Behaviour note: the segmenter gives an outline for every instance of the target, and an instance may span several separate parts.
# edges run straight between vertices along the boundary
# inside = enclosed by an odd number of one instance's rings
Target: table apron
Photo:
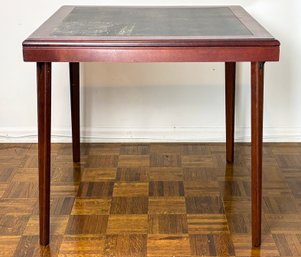
[[[279,61],[279,46],[254,46],[232,47],[120,47],[116,48],[108,47],[95,48],[87,47],[63,47],[47,46],[39,47],[33,46],[27,47],[23,47],[24,61],[31,62],[131,62],[214,62],[235,62],[239,61],[244,62],[254,62],[275,61]]]

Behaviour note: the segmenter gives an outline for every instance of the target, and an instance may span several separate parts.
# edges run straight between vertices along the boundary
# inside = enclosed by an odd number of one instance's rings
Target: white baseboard
[[[95,128],[89,129],[85,128],[81,128],[81,141],[84,142],[94,143],[99,142],[178,142],[225,142],[225,127],[209,127],[187,128],[154,128],[150,129],[140,128],[106,128]],[[32,128],[9,128],[0,128],[0,143],[37,143],[37,130]],[[264,128],[264,134],[263,138],[264,142],[301,142],[301,128]],[[52,129],[52,142],[61,143],[71,142],[71,129]],[[250,128],[236,128],[235,135],[235,142],[250,142]]]

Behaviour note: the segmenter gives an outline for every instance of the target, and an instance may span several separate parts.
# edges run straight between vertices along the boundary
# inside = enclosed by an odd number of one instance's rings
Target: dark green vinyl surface
[[[151,37],[206,36],[251,36],[252,34],[239,20],[232,12],[230,8],[224,7],[187,7],[183,8],[171,7],[166,8],[146,7],[132,8],[134,7],[115,7],[83,6],[81,7],[75,7],[59,25],[53,29],[50,36],[68,36],[101,37]]]

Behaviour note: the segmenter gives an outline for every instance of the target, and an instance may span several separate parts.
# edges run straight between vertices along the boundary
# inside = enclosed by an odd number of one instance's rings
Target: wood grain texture
[[[16,236],[10,236],[6,235],[4,236],[0,236],[0,256],[4,257],[5,256],[13,256],[19,242],[21,237],[20,235]]]
[[[107,233],[108,234],[147,234],[148,226],[148,215],[146,214],[135,214],[133,215],[110,215],[108,222]]]
[[[108,219],[108,215],[71,215],[69,218],[68,224],[66,230],[66,234],[72,235],[85,234],[104,234],[106,230]]]
[[[16,257],[32,257],[47,256],[51,256],[52,252],[58,252],[62,240],[62,236],[51,236],[50,239],[50,245],[46,247],[43,247],[39,246],[39,237],[40,236],[37,235],[33,236],[22,236],[15,251],[13,256]]]
[[[236,71],[236,63],[234,62],[226,62],[225,65],[225,92],[226,112],[225,116],[226,122],[226,156],[227,162],[231,163],[233,162],[234,154],[234,143],[235,111],[235,93]]]
[[[84,182],[80,183],[79,189],[77,197],[84,198],[108,198],[112,196],[113,192],[113,190],[114,182]]]
[[[227,219],[225,214],[219,214],[213,213],[215,214],[187,214],[187,220],[189,232],[191,234],[202,234],[204,230],[205,231],[209,231],[212,233],[216,233],[227,232],[228,230],[228,226]]]
[[[184,186],[183,182],[179,181],[176,182],[172,181],[151,181],[149,184],[149,196],[166,196],[164,197],[173,196],[184,196]]]
[[[301,164],[296,158],[301,154],[301,144],[294,143],[290,144],[263,144],[263,162],[262,243],[260,248],[252,248],[251,227],[251,179],[250,144],[237,144],[235,150],[235,159],[233,165],[225,164],[225,144],[142,144],[91,144],[87,147],[83,145],[82,160],[88,160],[90,153],[98,167],[103,162],[105,167],[91,168],[88,163],[82,162],[79,175],[77,167],[63,165],[59,170],[53,169],[55,177],[51,184],[53,194],[50,200],[51,217],[50,230],[50,247],[39,246],[39,224],[37,184],[30,180],[37,180],[37,144],[0,144],[0,172],[1,184],[5,184],[4,191],[0,199],[0,257],[19,256],[58,256],[62,257],[93,256],[145,256],[160,257],[235,256],[239,257],[262,256],[300,256],[301,228],[301,195],[299,187],[301,180],[300,174]],[[212,156],[212,160],[216,161],[216,167],[209,167],[205,162],[193,167],[186,167],[180,162],[177,167],[166,167],[166,162],[155,162],[163,166],[149,167],[119,167],[118,160],[115,167],[106,167],[112,156],[118,155],[145,155],[150,159],[152,155],[161,156],[165,154],[182,157],[189,156]],[[53,166],[59,166],[63,160],[72,163],[72,144],[53,144]],[[106,154],[104,149],[108,150],[110,154]],[[218,162],[222,155],[224,160]]]
[[[40,219],[40,241],[41,245],[48,245],[49,241],[49,224],[50,216],[49,218],[50,202],[50,170],[51,148],[51,144],[50,140],[51,134],[51,63],[40,62],[42,63],[37,63],[37,90],[38,112],[38,139],[39,143],[38,147],[39,159],[39,197]]]
[[[122,168],[118,168],[117,171],[116,180],[119,181],[133,182],[135,181],[137,182],[148,181],[149,171],[149,167],[124,167]]]
[[[148,197],[113,197],[110,212],[112,214],[146,214],[148,211]]]
[[[151,214],[182,214],[186,213],[185,202],[185,198],[183,197],[165,197],[155,198],[153,197],[149,199],[149,209],[148,213]]]
[[[149,161],[148,155],[120,155],[119,158],[118,166],[121,167],[149,167]]]
[[[148,233],[151,234],[187,234],[188,230],[186,214],[151,214],[153,215],[149,215],[148,220]]]
[[[150,235],[149,234],[147,243],[148,249],[148,256],[157,256],[155,257],[164,256],[189,256],[190,254],[190,248],[189,239],[188,235]]]
[[[24,55],[24,60],[30,62],[114,62],[124,62],[128,63],[141,62],[234,62],[246,62],[250,61],[254,62],[267,61],[279,61],[279,45],[275,46],[260,46],[222,47],[224,46],[214,47],[214,54],[213,56],[212,46],[206,47],[131,47],[133,48],[125,47],[103,48],[75,47],[71,48],[67,46],[58,48],[54,46],[37,48],[29,46],[30,47],[23,47]]]
[[[190,235],[190,243],[192,255],[197,256],[235,256],[234,247],[229,234],[225,233],[222,233],[218,234],[213,234],[205,235],[207,234]]]
[[[115,182],[114,187],[113,196],[116,197],[123,197],[121,196],[128,197],[147,196],[149,196],[149,183],[145,182],[140,182],[142,183],[137,182],[133,183],[125,182]]]
[[[79,162],[80,160],[80,64],[78,63],[69,63],[70,84],[70,88],[71,110],[71,114],[72,132],[73,154],[73,161],[75,162]]]
[[[81,177],[81,181],[92,182],[111,181],[115,180],[116,176],[117,169],[108,167],[109,168],[103,167],[99,167],[101,168],[87,168],[83,170],[81,170],[80,177]]]
[[[99,235],[78,235],[74,236],[65,236],[61,244],[58,256],[62,257],[69,256],[67,257],[85,256],[83,257],[90,256],[102,256],[103,250],[104,250],[105,240],[105,236]]]
[[[262,148],[263,126],[263,111],[264,77],[264,62],[252,62],[251,65],[251,131],[252,129],[251,137],[252,153],[251,151],[252,165],[251,167],[252,171],[252,218],[252,240],[254,246],[259,246],[261,241],[261,220],[262,198]]]
[[[110,210],[111,204],[111,199],[100,199],[80,198],[76,198],[76,199],[73,206],[71,214],[74,215],[108,215]]]
[[[104,256],[121,257],[125,256],[134,257],[146,257],[147,249],[146,244],[147,246],[147,235],[143,234],[131,234],[129,235],[120,234],[116,235],[107,235],[106,238],[104,250]]]

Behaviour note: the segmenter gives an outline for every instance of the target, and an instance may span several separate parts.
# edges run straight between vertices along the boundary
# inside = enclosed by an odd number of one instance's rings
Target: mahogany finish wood
[[[225,88],[226,116],[225,114],[226,120],[226,158],[227,162],[232,163],[234,159],[234,138],[235,116],[235,87],[236,67],[236,63],[234,62],[226,62],[225,65]]]
[[[65,6],[60,9],[34,33],[23,42],[23,61],[38,62],[38,80],[39,142],[40,206],[40,233],[41,245],[49,244],[49,204],[50,162],[50,90],[51,62],[70,62],[71,103],[72,115],[73,158],[75,162],[80,161],[79,139],[79,62],[226,62],[226,135],[227,162],[233,162],[234,137],[235,63],[241,61],[252,62],[252,86],[252,222],[252,238],[253,246],[260,246],[261,222],[262,135],[263,81],[263,63],[267,61],[279,61],[279,42],[270,34],[241,7],[237,6],[193,7],[102,7],[87,7]],[[166,35],[162,36],[162,30],[157,36],[155,29],[151,32],[140,27],[145,34],[135,31],[135,24],[130,19],[146,24],[151,17],[154,24],[162,18],[166,20],[166,24],[160,24],[167,30]],[[232,25],[224,26],[223,20],[219,21],[222,26],[218,26],[215,19],[210,14],[207,20],[200,16],[205,13],[203,8],[210,10],[215,16],[220,13],[225,14],[225,22],[231,21],[238,28],[234,31]],[[139,16],[129,16],[130,22],[123,24],[117,15],[110,16],[103,10],[109,10],[115,13],[124,12],[135,13]],[[174,25],[173,20],[162,16],[163,12],[169,17],[177,17],[175,13],[184,14],[179,16],[183,21],[184,27],[179,22]],[[153,156],[150,160],[142,159],[144,164],[154,161],[161,161]],[[85,28],[90,21],[93,27],[88,29],[91,33],[77,28]],[[100,20],[104,17],[97,15],[96,9],[106,14],[106,20]],[[189,13],[199,12],[198,21],[192,18]],[[141,8],[145,16],[140,15],[136,8]],[[85,11],[85,19],[81,19],[81,10]],[[205,26],[197,25],[193,22],[199,22]],[[73,18],[75,14],[79,16],[78,20]],[[118,160],[114,158],[110,162],[114,163]],[[160,27],[152,24],[152,28]],[[207,25],[213,30],[208,30]],[[175,158],[175,163],[180,162]],[[158,20],[153,18],[159,16]]]
[[[271,46],[241,46],[217,47],[213,46],[195,47],[190,47],[189,45],[185,47],[175,47],[171,46],[163,47],[113,47],[102,48],[96,47],[53,47],[53,46],[37,48],[38,47],[24,47],[24,57],[26,61],[38,61],[65,62],[151,62],[223,62],[268,61],[278,61],[279,57],[279,45]],[[214,49],[214,54],[212,54],[212,49]]]
[[[71,107],[71,111],[72,133],[73,155],[73,161],[76,162],[80,162],[80,92],[79,85],[80,87],[79,63],[69,63],[70,81],[70,89]]]
[[[251,168],[252,178],[251,182],[252,186],[252,242],[254,246],[259,246],[261,241],[261,220],[262,198],[262,153],[263,119],[263,107],[264,85],[264,62],[256,62],[251,64],[251,130],[251,143],[252,147],[251,152],[251,162],[252,160]]]
[[[186,11],[187,9],[198,10],[209,8],[218,10],[228,8],[231,15],[226,17],[225,23],[227,23],[229,18],[233,18],[237,19],[242,27],[251,33],[241,35],[228,33],[227,29],[221,33],[218,28],[212,27],[213,30],[219,31],[220,35],[205,34],[201,27],[198,35],[195,30],[194,20],[190,17],[183,14],[182,19],[194,28],[190,32],[190,27],[176,26],[168,19],[170,31],[166,30],[166,36],[157,36],[154,31],[152,36],[146,33],[145,35],[132,35],[131,33],[123,35],[116,33],[116,26],[120,26],[119,16],[114,16],[106,22],[111,26],[103,28],[113,35],[107,36],[106,33],[102,33],[98,36],[94,33],[86,36],[84,31],[78,35],[73,35],[72,26],[67,34],[55,35],[55,32],[60,26],[78,7],[74,6],[64,6],[58,10],[55,14],[28,38],[23,43],[24,61],[77,62],[194,62],[210,61],[215,62],[254,61],[278,61],[279,57],[279,42],[270,34],[240,6],[188,7],[114,7],[118,10],[126,9],[130,12],[138,8],[147,13],[147,9],[151,9],[148,19],[152,18],[153,23],[158,22],[154,18],[157,10],[159,17],[162,10],[172,12],[180,10]],[[125,29],[136,24],[135,16],[131,24],[121,24]],[[180,36],[178,30],[187,31],[187,34]],[[93,26],[93,22],[98,19],[94,17],[87,26]],[[211,25],[206,20],[203,26]],[[95,26],[96,31],[103,29]],[[75,23],[75,29],[77,29],[79,23]],[[123,33],[127,30],[121,29],[119,32]],[[212,55],[212,48],[216,49]],[[141,16],[138,20],[142,22]],[[159,27],[165,24],[158,24]],[[86,10],[86,6],[81,7]],[[113,9],[112,7],[102,7]],[[90,7],[92,11],[94,7]],[[113,32],[115,28],[115,36]]]
[[[40,241],[41,245],[47,245],[49,242],[50,210],[50,170],[51,148],[50,136],[51,130],[51,63],[37,63],[37,90],[38,112],[38,136],[39,172],[39,205],[40,217]]]

